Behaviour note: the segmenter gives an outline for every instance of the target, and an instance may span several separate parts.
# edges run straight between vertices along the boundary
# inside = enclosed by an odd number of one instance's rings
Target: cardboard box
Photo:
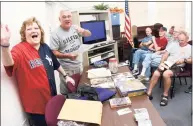
[[[103,106],[101,102],[97,101],[80,100],[72,99],[66,99],[66,100],[59,114],[58,119],[67,120],[82,122],[98,124],[101,125],[102,111],[102,106]]]

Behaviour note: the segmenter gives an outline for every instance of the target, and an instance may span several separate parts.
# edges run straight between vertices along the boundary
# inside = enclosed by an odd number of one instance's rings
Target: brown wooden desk
[[[111,109],[108,101],[106,101],[103,105],[103,110],[102,121],[101,126],[137,126],[137,123],[134,118],[134,109],[141,108],[147,108],[151,122],[152,122],[152,126],[166,126],[166,125],[162,119],[159,114],[156,110],[153,105],[145,94],[141,96],[132,97],[130,98],[132,102],[132,106],[128,107],[132,110],[132,113],[127,114],[119,116],[117,113],[117,110],[119,109]],[[85,68],[82,75],[80,82],[81,83],[89,83],[89,79],[87,77],[87,72],[88,68]],[[119,72],[125,72],[129,71],[128,67],[121,67],[119,70]],[[118,98],[118,93],[117,96]]]

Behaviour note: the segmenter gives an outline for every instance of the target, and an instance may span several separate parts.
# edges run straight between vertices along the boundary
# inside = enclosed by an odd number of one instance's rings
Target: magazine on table
[[[92,85],[101,84],[102,83],[113,82],[112,78],[111,77],[108,77],[104,78],[96,78],[90,79],[91,86]]]
[[[115,108],[120,107],[131,105],[131,101],[129,97],[125,97],[121,98],[113,98],[109,100],[109,101],[111,108]]]
[[[147,89],[144,84],[143,84],[138,80],[137,79],[131,80],[129,78],[125,78],[125,79],[116,80],[115,83],[115,85],[119,92],[121,96],[127,96],[129,94],[136,93],[133,95],[137,95],[135,96],[143,94],[147,91]]]
[[[119,79],[122,78],[134,78],[131,72],[122,72],[124,73],[120,73],[114,74],[112,76],[113,80]]]
[[[106,88],[115,88],[114,82],[113,81],[111,77],[108,77],[104,78],[96,78],[90,79],[91,87],[95,87]]]

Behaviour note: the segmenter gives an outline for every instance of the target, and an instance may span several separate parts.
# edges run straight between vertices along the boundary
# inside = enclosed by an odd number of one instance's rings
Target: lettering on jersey
[[[50,58],[47,54],[45,59],[48,60],[50,66],[51,64],[53,67],[53,63],[51,58]]]
[[[65,53],[70,53],[75,51],[79,49],[80,45],[76,45],[78,46],[72,47],[70,48],[65,50]]]
[[[38,59],[32,60],[29,61],[29,62],[31,69],[33,69],[42,65],[43,65],[43,63],[41,59],[39,58]]]
[[[63,40],[64,45],[71,43],[69,44],[71,44],[75,42],[75,39],[78,39],[80,37],[77,35],[73,35],[69,37],[68,37]]]

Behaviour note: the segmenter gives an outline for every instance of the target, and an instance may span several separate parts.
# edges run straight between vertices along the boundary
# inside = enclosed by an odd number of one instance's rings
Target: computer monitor
[[[84,44],[91,44],[101,42],[106,41],[107,37],[106,39],[106,34],[105,21],[103,20],[97,20],[95,21],[90,21],[80,22],[82,28],[87,29],[92,33],[92,35],[88,37],[82,37],[83,43]]]

